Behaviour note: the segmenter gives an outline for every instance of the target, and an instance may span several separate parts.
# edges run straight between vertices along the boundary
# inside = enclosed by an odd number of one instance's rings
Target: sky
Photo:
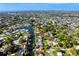
[[[19,11],[32,10],[59,10],[72,11],[79,11],[79,3],[0,3],[0,12],[7,11]]]

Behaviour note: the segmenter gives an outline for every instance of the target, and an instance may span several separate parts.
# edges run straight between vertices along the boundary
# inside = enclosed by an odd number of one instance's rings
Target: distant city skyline
[[[79,11],[79,4],[77,3],[0,3],[0,12],[9,11],[22,11],[35,10],[58,10],[71,11]]]

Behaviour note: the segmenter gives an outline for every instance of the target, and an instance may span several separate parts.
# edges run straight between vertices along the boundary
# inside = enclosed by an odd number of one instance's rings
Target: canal
[[[30,34],[30,38],[28,40],[26,45],[27,47],[27,51],[26,56],[33,56],[34,54],[34,50],[33,52],[34,46],[33,47],[34,41],[34,36],[35,38],[34,34],[34,30],[33,30],[32,26],[20,26],[22,27],[17,27],[16,30],[19,30],[24,29],[28,30]],[[30,44],[29,45],[29,43],[30,43]]]

